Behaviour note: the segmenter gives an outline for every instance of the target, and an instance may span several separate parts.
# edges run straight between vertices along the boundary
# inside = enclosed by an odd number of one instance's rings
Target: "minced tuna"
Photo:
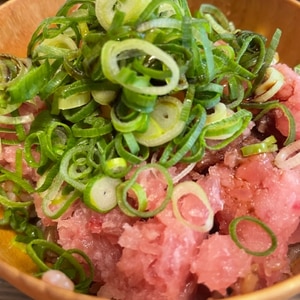
[[[97,279],[104,284],[97,295],[119,299],[191,299],[196,292],[198,284],[204,284],[211,290],[226,295],[226,289],[252,274],[256,279],[254,289],[268,286],[284,279],[289,273],[289,261],[287,255],[288,241],[299,224],[300,208],[300,169],[289,171],[282,171],[273,166],[274,155],[270,154],[261,154],[238,160],[238,165],[229,166],[222,162],[210,167],[207,175],[200,175],[198,182],[206,191],[215,212],[216,232],[202,233],[193,231],[175,218],[170,205],[160,214],[148,220],[133,220],[123,215],[117,208],[104,216],[90,211],[82,203],[74,208],[74,212],[66,219],[62,218],[58,221],[59,241],[66,248],[76,247],[85,251],[93,261],[97,269]],[[241,215],[252,215],[266,223],[276,234],[278,241],[278,247],[270,256],[258,258],[248,254],[237,247],[228,234],[228,226],[231,220]],[[263,231],[257,230],[254,223],[244,223],[243,230],[246,245],[254,250],[261,251],[269,247],[270,239]],[[140,179],[146,190],[161,185],[161,179],[150,178],[149,174],[145,174],[147,180]],[[231,152],[224,155],[233,155]],[[241,288],[235,285],[235,289]]]
[[[272,285],[291,275],[288,247],[291,241],[295,243],[300,242],[299,218],[300,214],[300,167],[292,170],[279,170],[274,163],[275,153],[259,154],[243,158],[240,149],[243,145],[257,141],[257,137],[250,135],[250,127],[245,134],[221,151],[207,152],[204,161],[197,164],[192,172],[181,178],[180,182],[191,180],[199,185],[205,192],[214,215],[214,225],[209,232],[195,231],[175,217],[171,203],[160,213],[150,219],[142,219],[126,216],[118,207],[103,215],[91,210],[78,199],[63,216],[53,221],[46,217],[41,208],[41,198],[35,194],[36,211],[44,226],[51,226],[57,230],[57,242],[65,249],[75,248],[83,250],[91,259],[95,267],[95,281],[99,287],[96,293],[98,296],[121,300],[181,300],[204,299],[245,293]],[[253,256],[236,245],[229,233],[229,225],[232,220],[243,215],[255,217],[265,223],[276,235],[278,244],[274,252],[266,256]],[[290,109],[296,120],[297,128],[297,139],[300,139],[300,79],[291,69],[280,64],[275,67],[285,75],[285,84],[275,97]],[[270,236],[253,222],[244,221],[239,224],[237,234],[247,249],[260,252],[269,248],[271,243]],[[150,209],[158,206],[166,192],[166,181],[150,169],[139,174],[138,181],[147,193]],[[207,215],[207,209],[202,205],[196,205],[196,198],[187,193],[183,198],[180,206],[182,215],[192,219],[196,216],[205,219]],[[13,170],[16,152],[19,146],[3,146],[0,157],[0,164]],[[275,119],[277,128],[285,137],[288,132],[288,122],[281,112],[276,110]],[[24,164],[23,171],[26,178],[38,179],[38,175]],[[173,167],[169,170],[173,177],[182,170],[182,165]]]
[[[282,280],[291,275],[289,257],[287,256],[289,241],[300,242],[299,226],[300,206],[300,168],[289,170],[279,170],[274,164],[275,154],[271,153],[243,157],[239,149],[242,145],[257,141],[249,133],[219,153],[208,153],[204,164],[199,163],[192,172],[180,180],[192,180],[201,186],[206,193],[214,214],[214,226],[210,232],[197,232],[185,225],[174,216],[171,203],[159,214],[146,220],[126,216],[117,208],[104,215],[92,211],[79,201],[72,206],[71,210],[54,222],[58,231],[58,243],[65,248],[77,248],[86,252],[96,267],[95,281],[100,285],[98,296],[116,299],[129,300],[133,299],[137,300],[194,299],[199,297],[199,287],[205,287],[210,297],[239,294],[266,287]],[[229,234],[228,227],[232,220],[243,215],[250,215],[263,221],[276,235],[278,244],[276,250],[268,256],[254,256],[237,247]],[[290,109],[297,121],[297,138],[300,138],[300,103],[299,99],[300,79],[293,71],[284,65],[276,66],[286,76],[286,83],[275,97],[284,103]],[[240,224],[238,233],[245,246],[254,251],[263,251],[271,246],[270,236],[254,223],[245,221]],[[154,172],[148,170],[140,174],[138,179],[148,195],[150,207],[155,208],[165,194],[166,182]],[[205,215],[202,207],[193,205],[194,199],[187,195],[181,208],[183,215]],[[287,123],[285,118],[276,110],[276,126],[283,135],[287,134]],[[177,171],[182,170],[182,166],[170,168],[171,175],[175,177]],[[39,210],[39,214],[47,224],[47,220]]]

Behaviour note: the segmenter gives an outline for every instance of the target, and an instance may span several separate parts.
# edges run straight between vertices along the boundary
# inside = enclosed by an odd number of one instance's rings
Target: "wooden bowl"
[[[190,0],[190,8],[195,11],[201,3],[210,3],[219,6],[235,24],[237,28],[247,29],[260,32],[270,39],[276,28],[280,28],[283,33],[279,49],[280,60],[292,66],[300,63],[300,55],[298,51],[300,32],[298,28],[298,21],[300,17],[300,4],[294,0],[270,0],[266,1],[256,0]],[[0,52],[9,53],[25,58],[27,44],[33,32],[41,20],[56,13],[59,7],[63,4],[64,0],[11,0],[0,6]],[[26,294],[34,299],[61,300],[102,300],[91,296],[81,295],[51,286],[29,274],[35,271],[34,265],[21,248],[14,246],[11,242],[14,236],[12,231],[0,229],[0,276]],[[300,275],[268,288],[253,293],[229,298],[239,300],[254,300],[258,299],[271,300],[282,300],[287,299],[300,292]]]

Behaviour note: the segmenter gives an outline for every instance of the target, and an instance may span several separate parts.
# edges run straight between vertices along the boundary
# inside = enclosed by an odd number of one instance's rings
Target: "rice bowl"
[[[239,21],[239,12],[235,13],[235,2],[231,3],[220,3],[219,7],[226,12],[230,12],[229,19],[234,21],[237,27],[241,27],[254,30],[262,33],[268,36],[274,32],[274,28],[280,27],[285,34],[282,39],[281,44],[288,44],[289,48],[279,48],[280,59],[290,65],[295,65],[299,63],[296,51],[292,51],[297,48],[297,26],[284,25],[286,19],[281,17],[283,15],[282,10],[286,8],[286,15],[289,15],[289,21],[294,20],[296,22],[300,7],[295,1],[286,1],[286,6],[280,5],[274,0],[274,7],[271,11],[269,8],[270,2],[266,11],[271,14],[270,19],[274,19],[274,25],[269,32],[265,30],[264,23],[257,25],[259,23],[252,21],[259,19],[258,16],[263,16],[262,21],[267,13],[262,10],[261,4],[254,1],[245,1],[244,4],[238,3],[239,8],[247,9],[246,17],[255,15],[255,18],[242,18],[241,24]],[[95,297],[81,295],[55,288],[18,270],[19,266],[11,266],[8,262],[9,259],[8,254],[1,253],[3,263],[1,260],[1,268],[3,278],[10,282],[25,293],[34,298],[39,299],[43,297],[50,299],[76,299],[80,300],[89,299],[95,299]],[[269,288],[252,293],[234,297],[231,299],[284,299],[297,294],[300,290],[297,283],[299,279],[297,275],[295,277],[275,285]],[[5,6],[9,6],[17,5],[15,1],[11,1]],[[194,10],[195,8],[194,0],[191,5]],[[38,5],[31,2],[27,5]],[[217,0],[212,3],[218,5]],[[0,45],[7,45],[4,42]],[[277,12],[278,16],[274,17]],[[5,27],[1,25],[1,29]]]

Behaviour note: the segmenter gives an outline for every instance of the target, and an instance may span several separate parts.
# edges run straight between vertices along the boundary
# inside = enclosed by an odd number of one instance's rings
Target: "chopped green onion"
[[[84,203],[93,210],[102,213],[108,212],[116,206],[117,206],[116,187],[121,183],[120,179],[113,178],[106,176],[101,175],[101,176],[91,178],[88,182],[84,191],[83,198]]]
[[[53,219],[56,219],[63,215],[73,202],[77,200],[81,195],[80,191],[70,189],[67,193],[63,190],[66,189],[63,179],[62,175],[58,173],[53,179],[52,183],[49,187],[45,192],[41,192],[42,199],[42,208],[45,215]]]
[[[184,122],[180,120],[180,116],[182,109],[182,102],[178,99],[174,97],[168,96],[160,97],[153,111],[149,116],[149,122],[148,127],[146,131],[142,133],[136,133],[135,136],[138,142],[143,145],[150,147],[160,146],[170,141],[177,136],[183,131],[185,124]]]
[[[30,100],[34,98],[38,93],[41,88],[49,81],[50,70],[50,66],[47,61],[42,65],[38,67],[33,68],[23,76],[17,78],[13,85],[8,88],[8,91],[10,96],[9,103],[13,104],[25,102],[26,100]],[[32,84],[33,81],[36,84]]]
[[[284,76],[277,70],[273,67],[269,67],[266,71],[265,76],[266,78],[264,82],[259,85],[255,91],[255,96],[253,100],[255,102],[264,102],[268,100],[276,94],[284,84]]]
[[[262,108],[262,110],[255,116],[253,120],[256,121],[263,117],[265,114],[271,110],[276,109],[280,109],[288,121],[289,127],[288,131],[288,135],[285,141],[284,140],[284,145],[287,145],[294,141],[295,141],[296,133],[296,125],[295,120],[292,114],[286,105],[283,104],[279,102],[267,102],[266,105],[262,106],[249,105],[249,107],[258,108]]]
[[[129,180],[123,182],[117,186],[117,199],[118,205],[123,212],[127,215],[131,216],[135,216],[145,218],[153,217],[164,209],[170,201],[173,189],[172,180],[168,172],[165,168],[158,164],[148,164],[138,168]],[[147,210],[147,206],[146,203],[147,201],[145,192],[143,190],[136,181],[140,173],[144,171],[148,171],[150,170],[157,171],[163,175],[166,182],[166,193],[160,204],[152,210]],[[138,208],[136,208],[129,203],[127,194],[130,189],[136,194],[138,204]]]
[[[244,146],[241,149],[243,156],[248,156],[258,154],[260,153],[275,152],[278,150],[278,147],[276,143],[277,142],[274,136],[269,136],[271,137],[268,137],[261,142]]]
[[[232,239],[236,244],[239,248],[243,249],[246,253],[256,256],[267,256],[274,252],[277,247],[277,239],[275,234],[274,233],[265,223],[258,219],[254,217],[250,216],[242,216],[234,219],[230,222],[229,227],[229,232]],[[239,240],[237,231],[237,227],[239,223],[244,221],[248,221],[253,223],[257,225],[263,229],[269,236],[271,241],[271,244],[269,248],[264,251],[252,251],[251,249],[244,247],[242,241]]]
[[[102,49],[101,57],[103,72],[108,79],[115,83],[117,83],[130,90],[137,93],[153,95],[164,95],[175,89],[178,84],[180,76],[180,72],[178,66],[173,58],[167,53],[163,51],[155,45],[144,40],[136,39],[129,39],[122,41],[109,41],[105,43]],[[141,51],[143,55],[147,54],[155,57],[172,72],[172,75],[165,85],[155,86],[140,84],[139,78],[135,72],[131,71],[126,74],[124,72],[129,69],[119,67],[117,58],[123,53],[136,50]]]
[[[151,1],[152,0],[134,0],[121,2],[117,1],[95,0],[95,10],[97,18],[102,27],[106,30],[110,28],[115,14],[115,10],[119,10],[125,13],[125,23],[132,22],[139,18],[140,15]]]
[[[214,219],[214,212],[210,204],[206,194],[200,185],[195,182],[191,181],[184,181],[174,186],[172,197],[173,211],[177,219],[185,225],[192,229],[196,231],[205,232],[209,232],[213,225]],[[195,220],[191,221],[183,217],[180,211],[180,206],[179,202],[181,198],[188,195],[192,195],[196,197],[204,205],[207,212],[207,217],[204,224],[195,224]],[[195,211],[197,208],[195,206]]]
[[[220,149],[231,142],[245,130],[248,126],[251,120],[252,116],[251,112],[241,109],[240,110],[226,118],[209,124],[204,127],[202,135],[205,139],[214,140],[219,140],[221,141],[213,145],[208,145],[206,142],[206,147],[210,149]]]
[[[94,268],[89,258],[81,251],[77,249],[73,249],[65,250],[56,244],[42,239],[35,239],[28,244],[26,248],[27,253],[36,264],[39,268],[42,273],[51,269],[55,269],[60,270],[68,276],[72,280],[75,282],[75,290],[83,292],[87,292],[90,285],[92,281],[94,273]],[[45,259],[47,254],[52,253],[52,255],[57,257],[56,261],[52,266],[45,263]],[[84,267],[78,260],[73,253],[79,255],[87,262],[88,270],[89,274],[85,271]],[[83,291],[81,288],[84,286]]]

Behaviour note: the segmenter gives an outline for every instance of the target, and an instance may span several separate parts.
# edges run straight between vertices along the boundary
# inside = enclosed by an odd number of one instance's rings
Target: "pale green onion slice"
[[[269,226],[260,220],[254,217],[250,216],[242,216],[234,219],[230,222],[229,227],[229,233],[232,239],[238,247],[244,250],[245,252],[254,256],[265,256],[269,255],[274,252],[277,247],[277,240],[276,236]],[[247,248],[243,245],[242,241],[239,240],[237,233],[237,228],[238,224],[243,221],[247,221],[252,222],[256,224],[262,228],[269,236],[271,241],[271,244],[269,248],[268,248],[264,251],[254,251],[248,248]]]
[[[62,187],[64,184],[64,180],[62,175],[58,173],[53,179],[51,186],[44,192],[41,192],[40,194],[42,198],[42,209],[45,215],[52,219],[59,218],[70,206],[75,200],[79,199],[80,192],[76,190],[72,190],[71,192],[67,193],[63,193]]]
[[[114,208],[117,204],[116,192],[116,188],[121,182],[121,180],[116,178],[112,178],[108,176],[101,175],[101,176],[90,179],[87,184],[84,192],[83,199],[85,204],[89,207],[95,211],[103,213],[107,212]]]
[[[180,183],[179,183],[174,187],[172,196],[173,212],[177,219],[184,224],[190,228],[196,231],[204,232],[208,232],[212,228],[214,220],[214,213],[209,201],[205,192],[200,185],[195,182],[191,181],[185,181]],[[207,216],[206,220],[204,224],[196,224],[191,222],[183,217],[180,211],[180,206],[179,202],[181,198],[188,195],[192,195],[198,198],[200,202],[204,205],[207,211]]]
[[[102,105],[108,105],[113,102],[116,97],[117,93],[116,91],[110,90],[94,90],[90,92],[94,100],[98,103]]]
[[[20,116],[14,116],[16,117],[10,116],[6,116],[0,115],[0,123],[3,124],[13,125],[20,124],[26,124],[31,122],[35,119],[34,118],[33,114],[29,113],[31,114]]]
[[[140,15],[151,1],[152,0],[125,0],[121,1],[115,0],[111,1],[103,0],[95,0],[95,10],[96,16],[100,24],[105,30],[109,29],[112,23],[116,10],[118,10],[125,13],[125,18],[124,23],[134,22]]]
[[[128,89],[137,93],[152,95],[166,95],[176,88],[179,82],[180,76],[180,71],[176,62],[173,57],[153,44],[144,40],[134,38],[121,41],[116,41],[110,40],[103,45],[101,56],[101,61],[104,75],[111,81],[114,83],[118,83]],[[127,83],[120,74],[121,70],[118,64],[119,56],[122,52],[131,51],[134,50],[139,50],[155,58],[163,63],[171,71],[172,75],[170,79],[168,79],[165,85],[153,86],[147,86],[141,85],[139,80],[137,84],[131,83]]]
[[[275,158],[275,164],[278,168],[283,169],[291,169],[299,166],[300,164],[300,140],[296,140],[298,141],[293,142],[281,149],[278,153]]]
[[[56,58],[60,57],[64,57],[69,51],[70,50],[76,50],[77,46],[73,39],[68,36],[64,34],[60,34],[55,37],[50,38],[46,39],[35,48],[33,52],[33,56],[38,56],[42,58],[43,56],[47,55],[47,57]]]
[[[157,28],[173,28],[179,30],[181,29],[182,24],[180,20],[173,19],[169,18],[156,18],[158,19],[153,19],[145,22],[139,25],[138,24],[137,31],[142,32]]]
[[[224,103],[220,102],[214,107],[214,112],[210,114],[207,115],[206,120],[206,125],[216,122],[217,122],[228,117],[234,113],[232,110],[228,109]]]
[[[183,106],[182,102],[178,99],[171,96],[159,97],[153,112],[150,112],[148,129],[143,133],[136,133],[135,136],[137,141],[141,144],[150,147],[158,146],[166,143],[170,141],[180,134],[184,128],[185,122],[180,119],[180,117]]]
[[[144,128],[145,128],[145,124],[146,126],[148,122],[148,115],[144,113],[137,113],[135,118],[132,119],[127,121],[123,121],[118,118],[115,107],[114,106],[111,110],[111,121],[114,128],[120,132],[124,133],[126,132],[130,132],[139,131]]]
[[[270,152],[274,152],[278,150],[278,148],[276,142],[277,142],[275,137],[274,136],[270,136],[262,141],[263,142],[247,145],[242,147],[241,149],[243,156],[248,156],[256,154]]]
[[[83,93],[79,93],[71,95],[65,98],[63,97],[58,97],[57,102],[58,100],[58,108],[62,110],[65,110],[80,107],[86,104],[90,101],[91,97],[91,96],[90,92],[81,92]]]
[[[6,106],[4,107],[0,107],[0,114],[1,116],[6,115],[16,110],[20,105],[19,103],[15,104],[6,104]]]
[[[255,93],[256,97],[252,100],[255,102],[265,102],[275,95],[280,89],[283,85],[284,81],[284,76],[277,70],[273,67],[269,67],[266,71],[265,76],[266,77],[265,81],[256,88]]]
[[[299,64],[295,66],[294,69],[295,72],[300,75],[300,64]]]
[[[180,180],[186,176],[193,170],[197,163],[198,162],[194,162],[187,164],[187,167],[185,168],[178,174],[173,177],[173,182],[174,184],[179,182]]]
[[[251,113],[245,110],[239,110],[239,111],[224,118],[206,125],[204,129],[205,137],[205,139],[218,140],[224,140],[234,136],[234,134],[238,132],[244,127],[245,127],[245,122],[248,123],[248,119],[252,120],[251,119]]]

